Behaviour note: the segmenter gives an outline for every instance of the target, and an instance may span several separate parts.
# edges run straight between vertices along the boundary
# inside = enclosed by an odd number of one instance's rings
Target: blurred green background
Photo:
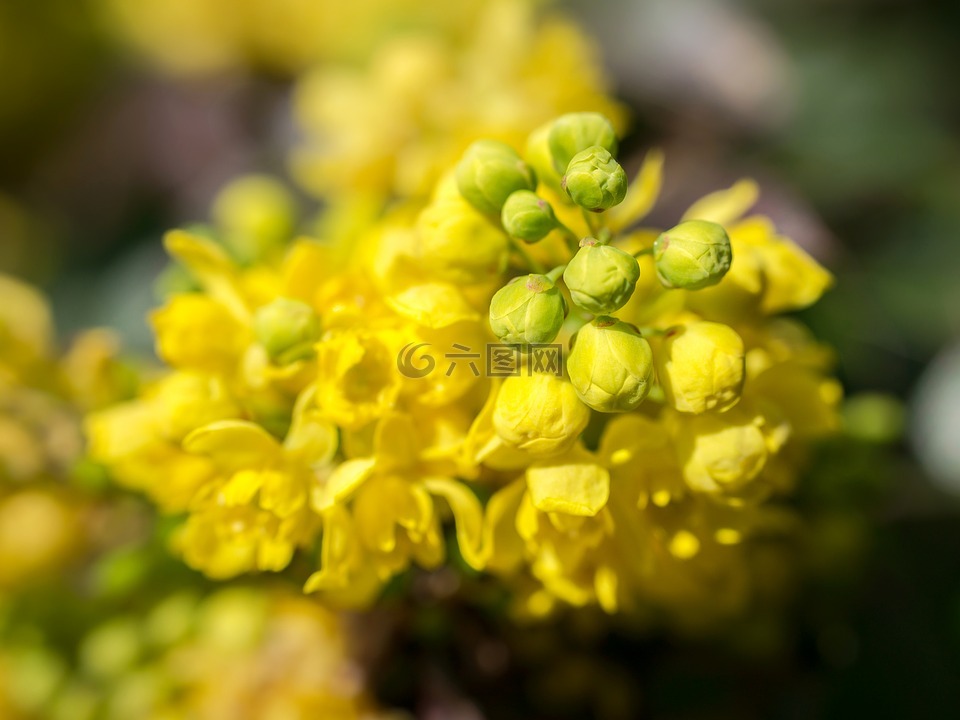
[[[838,352],[839,372],[849,395],[882,391],[903,402],[909,425],[903,439],[880,446],[867,437],[823,449],[825,469],[807,482],[799,503],[833,509],[816,517],[827,534],[839,516],[855,526],[850,572],[804,589],[796,610],[798,630],[790,652],[775,666],[705,647],[651,646],[641,658],[613,646],[611,656],[644,667],[646,706],[657,717],[956,717],[960,706],[960,404],[960,170],[960,4],[954,0],[648,0],[632,2],[578,0],[565,6],[598,39],[617,89],[635,114],[625,149],[637,161],[645,149],[658,145],[667,151],[666,188],[653,219],[667,221],[699,195],[747,175],[761,181],[761,208],[836,275],[838,285],[803,319]],[[117,41],[90,0],[2,0],[0,9],[0,268],[37,282],[53,295],[61,328],[68,333],[95,323],[119,327],[132,350],[149,354],[150,340],[142,316],[154,301],[152,283],[165,264],[158,238],[166,228],[204,218],[210,198],[225,181],[242,171],[285,172],[285,153],[297,134],[289,110],[291,77],[282,69],[245,64],[217,73],[180,77],[160,73]],[[868,396],[851,409],[869,424],[896,410]]]

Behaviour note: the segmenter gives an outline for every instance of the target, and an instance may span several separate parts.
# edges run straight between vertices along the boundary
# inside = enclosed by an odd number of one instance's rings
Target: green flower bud
[[[659,280],[665,287],[697,290],[719,283],[729,269],[732,261],[732,253],[729,237],[721,225],[709,221],[691,220],[681,223],[670,230],[663,232],[654,242],[654,256]]]
[[[304,303],[286,298],[278,298],[272,302],[258,309],[254,318],[254,330],[257,340],[266,350],[270,358],[279,364],[283,365],[312,356],[314,350],[314,345],[320,337],[320,324],[319,319],[313,309]]]
[[[501,215],[501,220],[505,230],[512,237],[530,243],[538,242],[548,235],[558,224],[552,206],[545,200],[537,196],[534,192],[527,190],[518,190],[510,195],[503,207]]]
[[[653,381],[653,354],[649,343],[630,325],[611,317],[600,316],[579,330],[566,363],[569,378],[582,402],[599,412],[626,412],[635,409],[647,395]]]
[[[580,242],[581,248],[566,267],[563,277],[574,304],[596,315],[609,314],[624,306],[633,294],[640,275],[639,263],[633,256],[614,247],[600,244],[594,238],[586,238]]]
[[[618,143],[615,131],[609,120],[601,114],[593,112],[568,113],[557,119],[550,128],[548,139],[549,148],[557,172],[563,173],[575,155],[586,149],[596,146],[603,148],[612,154],[617,154]]]
[[[532,274],[515,279],[499,290],[491,300],[489,317],[492,331],[503,343],[524,345],[553,342],[559,332],[566,314],[566,307],[561,292],[552,281],[544,275]]]
[[[607,150],[599,146],[594,146],[575,155],[568,165],[562,181],[563,188],[574,203],[590,211],[600,212],[623,202],[626,195],[628,183],[625,171]]]
[[[532,169],[523,161],[515,150],[502,142],[490,140],[480,140],[473,143],[464,154],[456,169],[456,179],[460,194],[475,207],[485,214],[498,215],[508,197],[514,192],[521,189],[532,190],[536,188],[536,178]]]

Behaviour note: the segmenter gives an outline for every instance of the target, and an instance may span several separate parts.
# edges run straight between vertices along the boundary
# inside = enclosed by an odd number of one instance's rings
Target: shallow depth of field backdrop
[[[489,636],[480,665],[500,663],[500,638],[514,633],[506,619],[495,624],[469,603],[431,609],[398,604],[371,621],[353,618],[376,705],[431,718],[618,717],[952,717],[960,706],[960,348],[960,86],[954,77],[960,64],[960,5],[950,0],[580,0],[553,6],[575,20],[598,44],[614,96],[625,104],[631,117],[619,158],[632,173],[652,146],[666,154],[664,188],[649,223],[666,228],[698,197],[748,176],[759,181],[761,211],[833,273],[837,283],[816,306],[800,314],[820,339],[836,349],[849,438],[820,448],[816,476],[802,482],[795,502],[809,514],[835,565],[812,569],[789,602],[782,636],[737,642],[613,631],[598,636],[591,619],[568,617],[548,633],[523,625],[529,652],[503,674],[457,670],[461,646]],[[311,21],[305,10],[293,28],[277,24],[292,2],[253,19],[236,17],[257,3],[208,3],[211,15],[186,10],[190,3],[126,2],[119,0],[1,0],[0,5],[0,271],[35,284],[49,297],[63,344],[82,328],[107,325],[118,331],[128,361],[140,367],[152,363],[152,337],[144,318],[171,277],[160,238],[166,230],[208,220],[211,200],[226,182],[248,171],[290,178],[304,134],[293,107],[305,73],[326,63],[362,63],[379,46],[408,27],[453,24],[441,11],[397,2],[391,12],[358,12],[316,39],[299,24]],[[83,624],[128,614],[169,580],[212,592],[217,588],[154,548],[140,569],[124,567],[122,550],[139,538],[140,500],[128,498],[134,507],[100,522],[117,588],[98,608],[65,609],[45,645],[62,649],[67,665],[84,661]],[[43,664],[49,655],[24,652],[0,666],[31,687],[18,701],[37,707],[64,674]],[[59,603],[80,607],[80,601],[40,590],[36,618]],[[602,701],[577,685],[599,675],[615,679]],[[227,35],[245,22],[263,31],[241,42]],[[310,193],[297,189],[297,201],[310,208]],[[0,616],[17,603],[0,597]],[[6,629],[23,646],[31,640]],[[129,579],[154,574],[156,583]]]

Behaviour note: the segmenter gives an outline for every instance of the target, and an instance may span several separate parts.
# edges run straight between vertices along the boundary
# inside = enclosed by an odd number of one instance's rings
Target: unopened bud
[[[531,375],[511,376],[505,380],[498,394],[492,419],[495,430],[502,439],[518,449],[542,456],[559,453],[570,448],[586,427],[590,416],[589,409],[581,402],[569,381],[551,374],[535,373]]]
[[[632,255],[608,245],[601,245],[591,237],[581,241],[579,250],[567,266],[563,275],[564,281],[571,294],[571,298],[576,305],[596,315],[609,314],[624,306],[633,294],[640,275],[639,263]]]
[[[555,339],[563,323],[566,312],[565,302],[560,291],[552,281],[544,275],[531,274],[516,279],[499,290],[491,300],[489,317],[492,331],[504,343],[521,345],[549,343]]]
[[[549,130],[548,142],[555,169],[563,174],[574,156],[582,151],[595,146],[600,146],[612,154],[617,153],[618,145],[615,131],[609,120],[601,114],[593,112],[580,112],[564,115],[554,121]]]
[[[314,351],[314,344],[318,341],[320,334],[320,326],[319,319],[313,309],[307,304],[286,298],[278,298],[272,302],[258,309],[254,318],[254,329],[257,340],[265,349],[272,360],[282,365],[311,356]]]
[[[625,171],[607,150],[599,146],[594,146],[575,155],[567,167],[562,182],[563,188],[574,203],[590,211],[601,212],[621,203],[625,199],[628,183]]]
[[[480,140],[473,143],[465,152],[456,169],[456,178],[459,191],[464,198],[480,211],[488,215],[499,215],[507,198],[515,191],[524,189],[533,190],[536,186],[536,178],[534,172],[520,157],[514,149],[502,142],[490,140]]]
[[[518,190],[510,195],[503,207],[501,215],[501,220],[505,230],[512,237],[528,243],[538,242],[548,235],[558,225],[552,206],[545,200],[537,196],[534,192],[527,190]]]
[[[722,412],[731,408],[739,401],[744,379],[744,347],[742,339],[731,327],[720,323],[699,321],[668,330],[656,355],[658,376],[668,401],[680,412],[701,413],[708,411]]]
[[[653,355],[649,343],[630,325],[611,317],[601,316],[579,330],[574,339],[574,344],[566,363],[569,377],[580,399],[587,405],[600,412],[625,412],[635,409],[647,395],[653,379]]]
[[[708,221],[690,220],[662,233],[654,243],[654,256],[658,277],[665,287],[696,290],[717,284],[729,270],[732,259],[731,245],[727,233],[721,225]]]

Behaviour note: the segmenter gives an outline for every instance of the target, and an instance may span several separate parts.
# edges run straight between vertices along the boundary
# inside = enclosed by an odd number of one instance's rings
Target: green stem
[[[579,243],[580,239],[574,231],[558,220],[557,223],[557,228],[563,233],[568,249],[572,254],[576,254],[580,248]]]
[[[546,275],[552,282],[556,283],[559,278],[561,277],[567,266],[565,263],[556,267],[549,271]]]
[[[641,335],[645,337],[652,336],[658,337],[665,335],[667,331],[666,329],[649,327],[640,327],[637,328]]]
[[[642,256],[648,255],[652,255],[654,251],[652,247],[648,248],[645,248],[633,253],[633,257],[638,258]]]
[[[528,269],[538,274],[545,274],[546,268],[538,261],[531,256],[521,245],[521,244],[510,238],[510,243],[511,247],[521,258],[526,265]]]
[[[595,237],[599,234],[602,227],[598,214],[589,211],[585,209],[582,209],[582,213],[586,223],[592,235]]]

